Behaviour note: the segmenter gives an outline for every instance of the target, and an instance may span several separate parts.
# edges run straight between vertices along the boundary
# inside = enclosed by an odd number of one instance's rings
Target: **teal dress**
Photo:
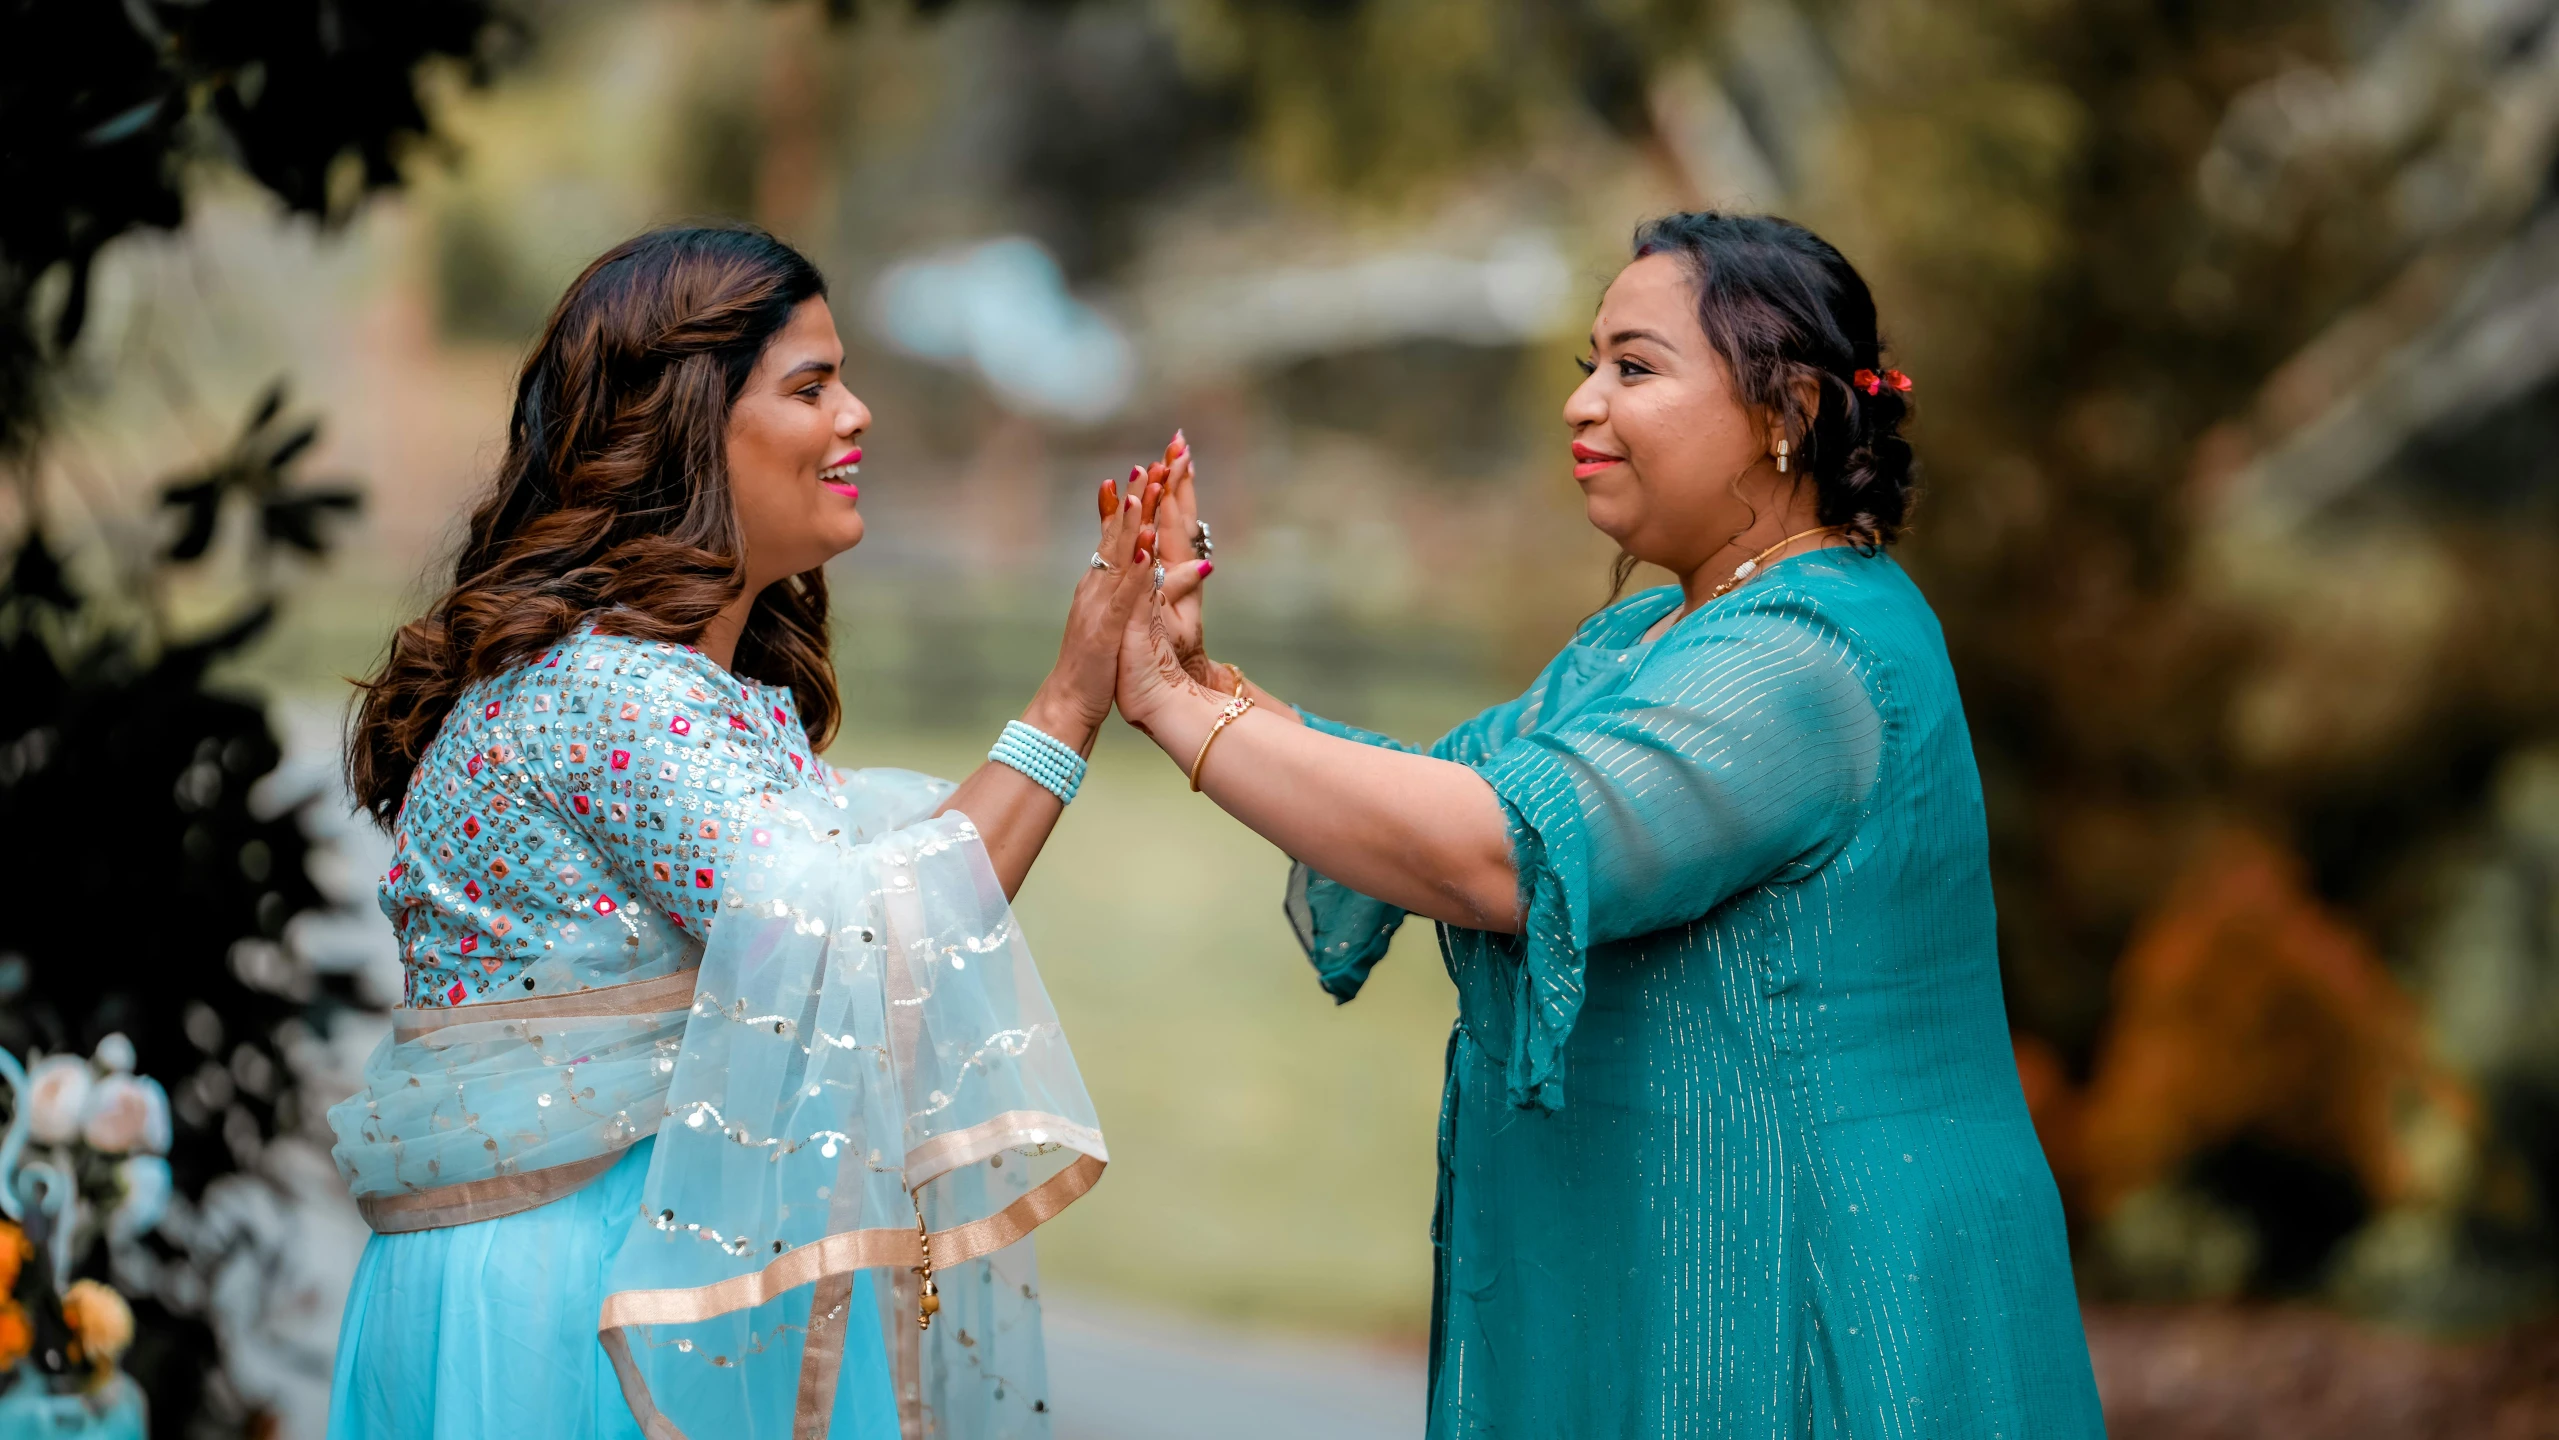
[[[2057,1195],[2024,1105],[2004,1019],[1979,779],[1941,633],[1922,595],[1891,559],[1837,548],[1788,559],[1645,644],[1641,636],[1681,601],[1665,586],[1597,614],[1521,697],[1480,714],[1429,748],[1484,775],[1507,811],[1528,917],[1522,937],[1441,926],[1442,951],[1459,996],[1441,1118],[1429,1433],[1433,1440],[1834,1436],[2045,1440],[2103,1434]],[[1347,1002],[1384,952],[1404,913],[1298,867],[1288,907],[1326,989]],[[1310,717],[1316,728],[1375,745],[1388,739]]]

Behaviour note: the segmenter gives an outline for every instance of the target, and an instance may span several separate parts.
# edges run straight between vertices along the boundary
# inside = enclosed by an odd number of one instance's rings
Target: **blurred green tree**
[[[192,169],[233,166],[272,192],[289,212],[340,221],[371,192],[401,184],[403,153],[434,140],[419,88],[421,67],[444,62],[481,77],[515,31],[486,0],[423,0],[396,6],[261,0],[28,0],[0,11],[0,457],[18,479],[18,526],[0,588],[0,867],[26,901],[0,947],[0,1045],[84,1052],[111,1031],[131,1039],[139,1067],[173,1095],[175,1186],[190,1203],[225,1175],[250,1174],[271,1139],[304,1128],[287,1053],[297,1028],[353,997],[294,963],[284,942],[288,922],[323,903],[309,875],[296,798],[256,794],[280,756],[262,704],[209,684],[209,670],[261,634],[283,595],[282,555],[322,555],[328,519],[355,507],[354,491],[297,479],[317,425],[286,422],[281,386],[258,404],[231,450],[161,490],[175,524],[140,577],[83,586],[45,525],[36,476],[52,373],[69,362],[87,314],[90,274],[104,246],[133,230],[180,225]],[[204,1309],[208,1279],[230,1256],[160,1235],[145,1241],[156,1273],[135,1298],[139,1334],[126,1362],[148,1392],[156,1434],[247,1434],[259,1424],[250,1404],[220,1381],[220,1350]],[[155,604],[161,575],[204,558],[230,514],[247,514],[249,594],[208,629],[180,633]]]

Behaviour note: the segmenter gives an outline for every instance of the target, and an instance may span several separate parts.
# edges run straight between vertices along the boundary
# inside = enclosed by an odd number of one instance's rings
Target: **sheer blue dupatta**
[[[646,1185],[644,1206],[611,1274],[599,1328],[632,1409],[650,1438],[825,1436],[845,1346],[857,1271],[871,1268],[904,1437],[1045,1437],[1050,1432],[1031,1231],[1091,1188],[1108,1160],[1102,1134],[1061,1029],[974,826],[956,812],[879,834],[858,822],[892,807],[864,791],[867,771],[847,784],[850,808],[779,797],[750,829],[702,963]]]

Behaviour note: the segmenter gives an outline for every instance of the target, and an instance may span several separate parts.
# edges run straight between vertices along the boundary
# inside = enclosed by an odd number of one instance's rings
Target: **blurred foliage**
[[[0,866],[30,899],[0,947],[11,990],[0,998],[0,1044],[14,1052],[81,1053],[116,1031],[132,1040],[138,1072],[159,1079],[171,1095],[175,1134],[169,1157],[177,1194],[196,1203],[223,1177],[256,1172],[262,1149],[279,1136],[312,1131],[320,1118],[299,1108],[291,1053],[307,1034],[325,1034],[328,1010],[355,1002],[341,975],[324,983],[290,954],[288,924],[325,903],[307,873],[301,798],[258,793],[280,754],[261,702],[208,686],[208,670],[255,640],[276,613],[275,548],[316,554],[327,548],[319,517],[351,507],[346,489],[302,485],[293,474],[313,434],[310,425],[280,426],[281,390],[262,399],[232,450],[200,474],[173,480],[161,492],[175,523],[144,574],[124,593],[89,593],[77,585],[40,529],[18,539],[0,595]],[[204,1305],[228,1254],[191,1245],[182,1221],[146,1238],[148,1274],[116,1277],[134,1293],[139,1337],[128,1361],[166,1434],[247,1423],[241,1397],[208,1390],[221,1359]],[[152,600],[164,572],[202,559],[225,514],[238,514],[252,532],[249,568],[260,588],[205,633],[173,636]]]
[[[0,9],[0,189],[10,200],[0,211],[0,456],[26,451],[42,410],[41,371],[76,340],[86,320],[91,269],[103,246],[136,228],[175,229],[184,219],[186,172],[204,161],[236,165],[296,213],[341,220],[370,192],[400,184],[402,154],[432,134],[417,88],[421,62],[447,60],[482,76],[511,32],[490,0],[415,0],[385,7],[327,0],[16,0]]]
[[[1510,162],[1535,142],[1543,120],[1558,109],[1583,114],[1622,138],[1650,144],[1654,128],[1648,102],[1653,71],[1669,57],[1695,53],[1710,37],[1717,7],[1669,0],[1489,0],[1480,4],[1438,0],[1175,0],[1172,25],[1193,68],[1240,91],[1252,121],[1252,141],[1270,175],[1289,190],[1409,205],[1467,170]]]
[[[0,947],[0,1043],[17,1052],[83,1050],[119,1031],[174,1099],[174,1184],[187,1205],[125,1261],[148,1272],[117,1277],[135,1296],[138,1335],[128,1359],[161,1434],[244,1434],[264,1422],[224,1378],[208,1296],[239,1238],[186,1218],[226,1176],[255,1176],[266,1144],[317,1125],[299,1106],[290,1051],[344,994],[322,987],[286,946],[286,926],[320,905],[296,802],[255,792],[280,756],[261,701],[212,687],[207,674],[266,630],[283,588],[282,554],[322,555],[328,518],[354,509],[355,492],[296,478],[317,425],[284,423],[282,388],[269,391],[225,455],[162,488],[173,530],[138,567],[107,558],[90,584],[48,533],[34,476],[52,370],[67,363],[88,316],[90,277],[101,250],[122,234],[182,224],[191,170],[215,164],[243,171],[294,213],[342,221],[368,193],[400,183],[403,152],[431,138],[419,67],[444,60],[480,76],[511,31],[484,0],[426,0],[392,7],[240,0],[21,0],[0,18],[0,354],[0,453],[26,481],[0,604],[0,868],[31,900]],[[163,596],[176,570],[203,561],[233,513],[248,517],[239,559],[249,585],[231,615],[182,635],[167,619]]]
[[[2467,1092],[2427,1052],[2420,1013],[2365,939],[2307,893],[2297,861],[2261,836],[2232,830],[2197,851],[2120,963],[2115,1009],[2088,1088],[2074,1089],[2048,1043],[2023,1037],[2018,1058],[2039,1133],[2074,1211],[2115,1218],[2093,1260],[2098,1283],[2145,1298],[2227,1297],[2246,1287],[2287,1294],[2316,1288],[2330,1253],[2382,1205],[2441,1200],[2452,1183],[2445,1144],[2431,1145],[2426,1166],[2403,1140],[2417,1121],[2455,1143],[2479,1118]]]

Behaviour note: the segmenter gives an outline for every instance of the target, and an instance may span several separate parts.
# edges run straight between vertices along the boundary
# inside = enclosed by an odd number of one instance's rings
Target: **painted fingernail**
[[[1185,433],[1178,427],[1172,440],[1178,453],[1187,453],[1189,448]]]
[[[1199,574],[1203,579],[1213,572],[1213,562],[1203,560],[1198,565]]]

